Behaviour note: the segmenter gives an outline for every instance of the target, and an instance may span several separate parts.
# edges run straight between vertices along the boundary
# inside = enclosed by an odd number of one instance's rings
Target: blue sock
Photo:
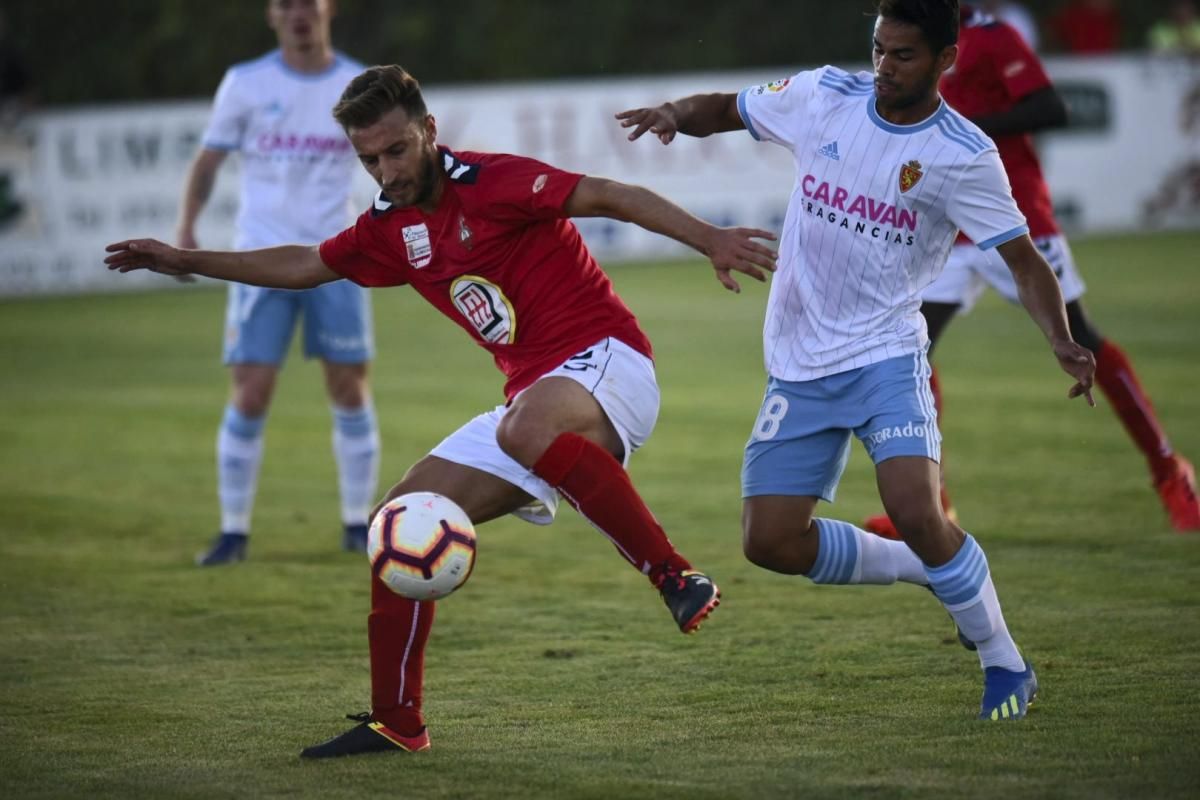
[[[819,544],[817,556],[812,569],[807,576],[816,584],[847,584],[852,582],[853,575],[858,562],[860,549],[854,526],[842,521],[820,518],[814,520],[818,530]]]
[[[342,521],[347,526],[364,525],[375,497],[377,486],[381,447],[375,414],[371,403],[358,408],[333,407],[333,448],[338,469]]]
[[[862,530],[847,522],[823,518],[814,519],[818,532],[819,542],[817,558],[808,576],[816,584],[862,584],[889,585],[899,581],[923,585],[927,583],[923,565],[919,559],[905,543],[880,537]]]
[[[959,550],[950,561],[939,567],[925,567],[929,583],[962,632],[977,645],[982,667],[997,666],[1016,671],[1025,670],[1025,662],[1008,631],[991,577],[986,557],[974,538],[968,534]]]

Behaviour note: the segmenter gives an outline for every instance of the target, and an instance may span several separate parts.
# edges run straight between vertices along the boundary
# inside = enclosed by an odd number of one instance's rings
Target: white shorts
[[[616,339],[606,338],[566,360],[563,364],[540,377],[566,377],[579,383],[594,396],[616,430],[624,446],[624,465],[628,464],[631,454],[646,442],[654,428],[659,410],[660,398],[653,362],[647,357]],[[501,405],[490,411],[480,414],[446,438],[431,451],[431,455],[490,473],[518,487],[535,498],[535,502],[514,511],[515,515],[532,523],[545,525],[553,522],[559,498],[555,489],[502,451],[496,439],[497,427],[509,407]]]
[[[989,285],[1011,303],[1019,302],[1016,284],[1008,267],[996,249],[981,250],[973,244],[958,244],[953,247],[945,268],[940,275],[922,294],[922,301],[960,305],[960,314],[969,311]],[[1059,235],[1034,238],[1034,244],[1053,270],[1058,279],[1066,303],[1077,300],[1085,293],[1085,285],[1077,269],[1065,236]]]

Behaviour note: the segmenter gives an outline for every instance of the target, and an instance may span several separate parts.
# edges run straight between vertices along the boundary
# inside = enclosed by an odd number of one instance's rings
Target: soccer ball
[[[476,550],[476,535],[470,518],[456,503],[441,495],[429,492],[416,492],[398,496],[384,505],[375,517],[369,529],[367,552],[374,575],[397,594],[418,601],[437,599],[450,594],[465,582],[473,569]]]

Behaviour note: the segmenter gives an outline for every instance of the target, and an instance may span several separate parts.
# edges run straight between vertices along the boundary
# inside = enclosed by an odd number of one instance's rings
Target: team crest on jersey
[[[416,225],[402,227],[402,233],[406,249],[406,255],[411,266],[415,269],[420,269],[429,264],[432,258],[432,244],[427,226],[423,222]]]
[[[460,243],[468,250],[473,250],[473,234],[471,230],[468,226],[465,219],[465,215],[460,214],[458,222],[459,228],[459,235]]]
[[[923,175],[922,166],[920,162],[916,160],[912,160],[901,167],[899,178],[899,185],[901,193],[906,193],[911,189],[919,182]]]
[[[499,287],[480,277],[471,275],[463,275],[454,280],[450,288],[451,298],[455,306],[475,328],[483,340],[495,344],[510,344],[515,340],[516,324],[515,314],[512,305]]]

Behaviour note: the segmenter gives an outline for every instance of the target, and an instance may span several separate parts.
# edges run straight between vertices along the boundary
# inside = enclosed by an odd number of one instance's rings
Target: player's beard
[[[440,157],[435,147],[430,147],[419,168],[420,173],[412,185],[411,193],[407,197],[395,190],[381,185],[389,201],[395,205],[405,207],[426,205],[435,195],[437,188],[439,161]]]
[[[418,183],[415,200],[412,205],[423,206],[433,197],[436,187],[439,154],[435,147],[430,147],[429,153],[422,166],[422,172]]]
[[[886,110],[901,110],[908,109],[926,102],[934,91],[938,77],[937,71],[931,71],[928,76],[918,81],[911,91],[897,94],[888,102],[884,103],[877,100],[879,107]]]

